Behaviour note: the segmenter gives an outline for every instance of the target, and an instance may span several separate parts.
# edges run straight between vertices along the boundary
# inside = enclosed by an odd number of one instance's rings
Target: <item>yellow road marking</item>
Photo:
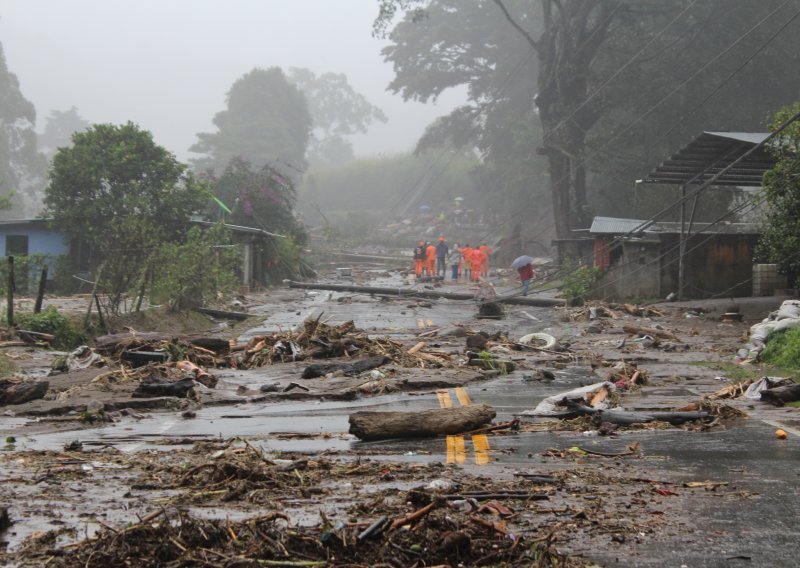
[[[465,441],[463,436],[455,436],[455,457],[456,463],[463,464],[466,460],[466,450]]]
[[[458,387],[454,389],[457,398],[459,402],[462,406],[467,406],[473,404],[466,390],[462,387]]]
[[[453,403],[449,393],[447,390],[441,390],[436,392],[441,408],[451,408],[453,405]]]
[[[472,442],[475,453],[475,461],[477,465],[484,465],[488,464],[490,460],[489,453],[490,446],[489,444],[488,437],[484,434],[477,434],[472,436]]]
[[[446,438],[446,463],[455,463],[462,464],[466,462],[467,453],[465,440],[463,436],[454,436],[448,435]],[[489,453],[490,447],[488,438],[485,434],[476,434],[471,437],[473,447],[475,454],[475,463],[478,465],[485,465],[489,463],[490,459]],[[441,408],[451,408],[454,403],[448,389],[435,391]],[[465,406],[471,405],[472,401],[464,387],[458,387],[453,390],[460,405]]]

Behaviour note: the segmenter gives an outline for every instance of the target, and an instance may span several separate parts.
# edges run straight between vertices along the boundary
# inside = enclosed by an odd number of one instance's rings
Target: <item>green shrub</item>
[[[566,260],[562,266],[562,270],[565,274],[561,281],[559,288],[569,305],[578,305],[582,304],[599,274],[600,270],[597,268],[585,266],[580,266],[574,267],[570,261]]]
[[[780,331],[770,334],[765,348],[761,354],[761,360],[782,369],[800,371],[800,329],[790,329],[785,331]]]
[[[35,295],[38,289],[38,285],[42,268],[47,265],[52,275],[56,263],[56,259],[50,255],[42,254],[33,254],[31,255],[14,257],[14,270],[16,294],[23,295]],[[7,290],[8,276],[8,257],[0,258],[0,293],[6,294]]]
[[[55,306],[49,306],[44,310],[37,314],[20,314],[16,317],[16,321],[18,328],[37,332],[50,334],[55,336],[54,346],[67,349],[73,348],[85,342],[85,337],[72,323],[68,318],[57,310]]]
[[[168,303],[172,311],[180,311],[201,306],[221,293],[229,292],[236,289],[238,282],[235,271],[239,263],[239,249],[234,245],[231,232],[220,224],[205,230],[195,227],[189,230],[183,243],[165,243],[160,246],[153,259],[153,279],[151,291],[151,302],[156,303]]]

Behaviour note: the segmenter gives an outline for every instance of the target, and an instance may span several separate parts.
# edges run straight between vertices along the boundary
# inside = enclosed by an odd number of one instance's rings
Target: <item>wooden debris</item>
[[[497,415],[494,409],[487,405],[471,405],[416,412],[388,412],[362,411],[351,414],[349,418],[350,433],[363,440],[430,437],[440,435],[450,435],[475,430],[488,423]]]

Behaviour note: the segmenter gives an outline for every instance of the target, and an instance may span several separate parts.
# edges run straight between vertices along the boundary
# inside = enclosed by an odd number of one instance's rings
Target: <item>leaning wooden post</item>
[[[46,264],[42,269],[38,290],[37,296],[34,308],[34,313],[40,313],[41,311],[44,296],[45,292],[48,272],[48,267]]]
[[[7,323],[10,331],[14,324],[14,307],[13,307],[15,287],[14,268],[14,256],[8,256],[8,271],[7,294]]]
[[[93,284],[91,295],[88,307],[84,321],[84,327],[88,326],[89,321],[92,310],[94,306],[94,298],[97,291],[98,285],[105,265],[105,261],[99,266],[95,280]]]
[[[97,309],[98,316],[101,328],[107,331],[108,329],[105,322],[102,312],[101,306],[98,295],[94,293],[94,299]]]

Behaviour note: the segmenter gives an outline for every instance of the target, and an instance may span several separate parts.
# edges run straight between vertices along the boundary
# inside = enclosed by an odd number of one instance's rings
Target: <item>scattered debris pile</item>
[[[778,377],[763,377],[759,379],[752,379],[729,385],[708,396],[709,400],[731,399],[742,398],[749,400],[766,402],[775,406],[780,406],[800,400],[800,385],[790,379]]]

